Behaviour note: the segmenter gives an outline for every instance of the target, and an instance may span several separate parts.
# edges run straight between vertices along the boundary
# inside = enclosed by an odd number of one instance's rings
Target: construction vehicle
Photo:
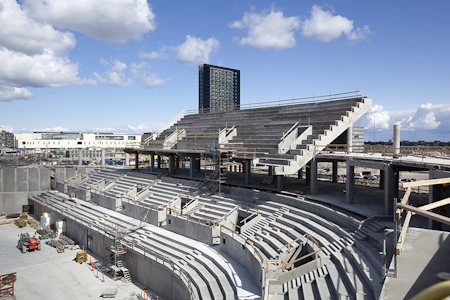
[[[22,251],[22,253],[27,253],[25,252],[33,250],[37,249],[39,252],[41,249],[41,244],[39,239],[32,237],[30,237],[29,233],[20,233],[20,238],[18,242],[18,249]]]
[[[85,251],[81,250],[77,252],[75,259],[75,261],[80,263],[81,265],[82,263],[87,261],[87,255]]]

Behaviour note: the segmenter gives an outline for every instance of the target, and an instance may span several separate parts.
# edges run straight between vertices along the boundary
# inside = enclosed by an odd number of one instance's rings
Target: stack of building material
[[[51,222],[51,214],[50,214],[46,212],[44,212],[41,217],[41,226],[44,228],[48,228],[50,226]]]
[[[56,231],[57,235],[64,235],[66,232],[66,221],[64,220],[58,220],[56,223]]]

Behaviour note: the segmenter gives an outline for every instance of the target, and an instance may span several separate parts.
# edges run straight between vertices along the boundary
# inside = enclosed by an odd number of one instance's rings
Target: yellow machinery
[[[75,261],[80,263],[81,265],[82,263],[87,261],[87,255],[85,251],[84,251],[81,250],[77,252],[76,256]]]

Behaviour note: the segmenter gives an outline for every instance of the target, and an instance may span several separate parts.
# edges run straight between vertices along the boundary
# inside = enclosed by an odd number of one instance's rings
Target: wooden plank
[[[450,177],[446,178],[434,179],[427,180],[424,180],[412,182],[404,182],[402,183],[402,187],[406,188],[409,187],[415,187],[427,185],[447,184],[450,183]]]
[[[404,195],[401,201],[402,204],[407,204],[409,197],[411,193],[411,187],[408,187],[407,190]],[[397,207],[396,214],[396,218],[400,220],[401,214],[403,211],[402,209],[398,208]]]
[[[431,203],[417,208],[428,211],[429,210],[440,207],[445,205],[450,204],[450,197],[448,198]]]
[[[404,224],[403,225],[402,230],[400,234],[396,248],[397,255],[400,255],[402,248],[404,239],[406,235],[407,230],[409,226],[409,224],[412,214],[409,210],[406,216]]]
[[[401,208],[417,214],[428,218],[434,220],[443,224],[450,225],[450,218],[431,212],[412,206],[400,203],[396,205]]]

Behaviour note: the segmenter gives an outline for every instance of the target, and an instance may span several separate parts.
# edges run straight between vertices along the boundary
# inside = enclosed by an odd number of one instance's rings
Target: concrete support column
[[[276,177],[277,188],[280,192],[281,191],[284,185],[284,175],[275,175]]]
[[[379,189],[384,190],[384,181],[385,175],[384,170],[380,170],[379,183]]]
[[[139,154],[140,153],[136,152],[135,157],[135,169],[138,170],[139,168]]]
[[[150,171],[153,172],[154,172],[155,166],[155,161],[154,154],[150,154]]]
[[[244,159],[244,166],[245,180],[245,184],[248,185],[250,184],[251,176],[251,160],[246,159],[245,161]]]
[[[303,179],[303,167],[299,169],[298,172],[298,179]]]
[[[352,149],[353,139],[352,126],[350,126],[347,130],[347,153],[352,153],[353,151]]]
[[[102,148],[101,153],[101,165],[105,165],[105,150],[106,149]]]
[[[312,195],[316,195],[317,193],[317,162],[315,158],[313,158],[310,162],[310,183],[309,181],[310,193]]]
[[[196,156],[195,163],[196,161],[195,166],[196,166],[195,170],[196,172],[200,172],[201,170],[201,158],[199,155],[197,158]]]
[[[400,154],[400,125],[398,124],[394,124],[394,129],[393,146],[393,152],[394,156],[396,156]]]
[[[129,163],[130,157],[129,153],[125,153],[125,165],[128,166],[129,166]]]
[[[195,162],[195,158],[194,156],[190,156],[190,178],[193,178],[194,172],[194,171],[195,165],[194,167]]]
[[[306,167],[305,186],[309,186],[310,185],[311,171],[311,164],[309,161]]]
[[[179,169],[179,164],[180,160],[179,162],[179,156],[175,156],[175,165],[174,169],[177,170]]]
[[[173,174],[174,164],[174,155],[172,154],[170,155],[169,156],[169,174]]]
[[[157,159],[158,169],[161,169],[161,156],[159,155],[157,155]]]
[[[347,160],[346,177],[346,203],[349,204],[353,203],[354,201],[354,191],[355,187],[354,170],[354,166],[349,165],[349,163]]]
[[[338,161],[333,161],[332,164],[332,181],[333,183],[337,183],[338,181]]]
[[[268,175],[271,176],[273,175],[273,166],[268,166]]]
[[[398,181],[397,184],[395,182],[397,177],[395,175],[394,170],[394,166],[392,165],[387,165],[384,169],[384,204],[385,214],[388,215],[393,215],[394,200],[396,193],[396,186],[398,191]]]
[[[83,157],[82,153],[82,149],[79,149],[79,153],[78,164],[80,167],[82,165],[82,161]]]
[[[433,185],[429,186],[429,194],[428,203],[432,203],[450,197],[450,186],[448,185],[445,186],[441,184],[437,185]],[[429,173],[429,179],[436,179],[449,177],[449,172],[442,171],[436,170],[430,170]],[[435,230],[445,230],[442,223],[429,219],[428,220],[428,228]],[[450,212],[445,206],[443,207],[436,208],[430,211],[450,218]]]

